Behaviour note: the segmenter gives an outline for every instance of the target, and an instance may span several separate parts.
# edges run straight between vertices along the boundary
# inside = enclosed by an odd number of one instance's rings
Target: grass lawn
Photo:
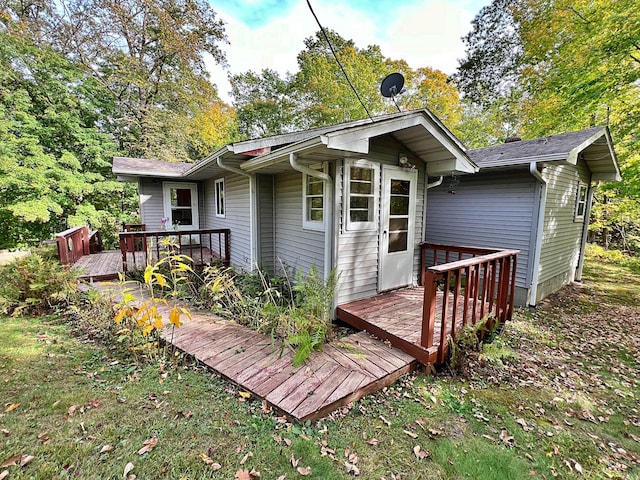
[[[436,376],[413,375],[312,425],[292,425],[263,408],[259,402],[246,398],[232,385],[181,358],[163,365],[139,365],[116,354],[114,350],[74,335],[70,326],[57,317],[0,319],[0,478],[90,478],[251,479],[341,478],[402,479],[638,478],[640,474],[640,297],[640,276],[602,259],[589,258],[584,285],[565,289],[532,314],[521,312],[504,329],[500,347],[510,355],[471,356],[463,365],[463,375],[454,376],[446,369]]]

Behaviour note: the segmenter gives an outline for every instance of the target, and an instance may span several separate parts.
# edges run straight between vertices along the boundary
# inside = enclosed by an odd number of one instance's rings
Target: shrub
[[[118,341],[125,344],[132,353],[140,351],[145,355],[152,357],[156,354],[162,353],[161,331],[166,326],[163,313],[168,309],[168,320],[173,329],[181,325],[182,315],[191,318],[189,310],[176,304],[180,288],[189,281],[189,274],[194,272],[189,264],[193,262],[188,256],[175,253],[177,251],[170,245],[164,257],[154,264],[147,265],[143,277],[147,292],[137,294],[124,281],[124,276],[120,276],[120,291],[121,301],[115,305],[114,322],[121,327],[117,333]],[[166,297],[173,298],[171,305]]]
[[[40,315],[51,313],[62,307],[68,306],[73,300],[77,294],[77,274],[68,266],[61,265],[57,259],[42,255],[40,251],[36,251],[31,254],[8,265],[0,267],[0,308],[3,313],[14,315],[21,315],[25,314]]]

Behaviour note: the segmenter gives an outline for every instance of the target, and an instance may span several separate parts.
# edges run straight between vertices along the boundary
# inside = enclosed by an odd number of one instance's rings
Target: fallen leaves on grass
[[[5,460],[0,467],[0,468],[4,468],[18,465],[23,467],[30,463],[35,457],[33,455],[25,454],[18,454],[10,457]]]
[[[5,413],[8,413],[15,410],[20,407],[20,403],[15,403],[8,405],[5,409]]]
[[[199,457],[205,464],[211,467],[211,469],[215,471],[220,469],[223,467],[218,463],[216,462],[207,455],[203,453],[202,452],[199,456]]]
[[[296,471],[301,475],[303,476],[307,476],[311,474],[312,472],[312,470],[310,466],[306,466],[308,467],[297,467]]]
[[[138,450],[138,455],[143,455],[152,451],[156,446],[158,442],[158,438],[156,437],[151,437],[143,442],[143,447]]]
[[[430,452],[427,450],[422,450],[421,446],[420,445],[416,445],[415,447],[414,445],[413,452],[414,454],[418,460],[421,460],[430,456]]]
[[[253,452],[249,451],[250,452],[247,452],[241,460],[240,463],[240,465],[244,465],[247,461],[249,458],[253,457]]]
[[[107,444],[105,444],[101,449],[99,453],[102,454],[107,453],[113,450],[113,448],[111,445]]]
[[[128,462],[125,466],[124,468],[123,475],[125,477],[127,477],[130,472],[135,468],[134,464],[132,462]]]

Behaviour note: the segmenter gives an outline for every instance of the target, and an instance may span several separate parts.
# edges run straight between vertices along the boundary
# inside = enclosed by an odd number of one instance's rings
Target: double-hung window
[[[307,174],[303,174],[303,228],[314,230],[324,230],[324,221],[326,201],[326,183],[321,179]],[[316,166],[311,168],[320,172],[326,173],[327,169],[325,164],[322,166]]]
[[[574,221],[584,220],[587,206],[587,185],[583,183],[579,183],[577,193],[575,210]]]
[[[372,230],[376,229],[377,212],[379,185],[379,165],[365,160],[345,160],[344,183],[344,194],[345,226],[347,230]]]
[[[224,187],[224,177],[219,179],[215,180],[215,213],[216,217],[224,218],[226,214],[225,194]]]

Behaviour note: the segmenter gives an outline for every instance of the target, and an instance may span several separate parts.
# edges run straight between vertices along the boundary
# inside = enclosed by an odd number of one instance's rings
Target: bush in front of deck
[[[61,265],[59,261],[44,250],[35,250],[29,255],[0,268],[0,312],[12,315],[41,315],[56,312],[72,304],[77,295],[76,286],[78,282],[76,273],[67,266]]]

